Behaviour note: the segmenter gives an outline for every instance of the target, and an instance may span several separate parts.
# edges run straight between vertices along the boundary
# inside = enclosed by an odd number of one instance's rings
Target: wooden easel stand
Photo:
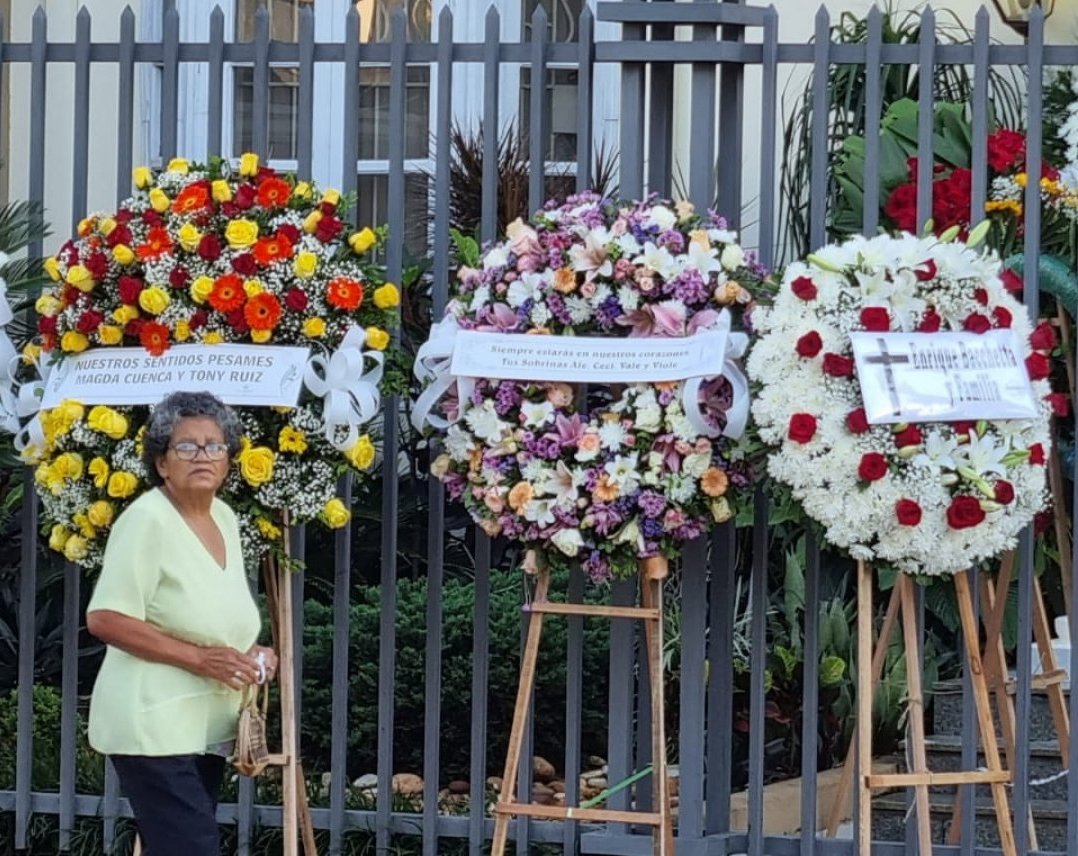
[[[662,585],[667,572],[666,559],[642,560],[640,569],[641,603],[640,607],[620,607],[575,603],[553,603],[548,600],[550,577],[548,568],[539,566],[533,601],[523,608],[529,615],[528,632],[524,650],[500,796],[495,809],[495,824],[491,856],[504,856],[511,816],[524,816],[553,820],[632,823],[653,826],[653,856],[674,856],[673,822],[667,774],[662,657],[663,633]],[[544,806],[519,801],[515,794],[525,732],[529,718],[544,619],[548,615],[574,615],[615,619],[643,620],[651,691],[652,753],[654,806],[650,812],[559,806]],[[533,554],[525,563],[525,568],[537,566]]]

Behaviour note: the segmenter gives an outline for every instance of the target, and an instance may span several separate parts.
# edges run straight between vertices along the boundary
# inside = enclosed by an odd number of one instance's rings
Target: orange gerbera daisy
[[[291,195],[291,187],[287,181],[277,177],[268,177],[259,182],[256,191],[256,203],[264,208],[282,207],[288,203]]]
[[[352,311],[358,308],[362,303],[364,292],[362,284],[355,280],[347,277],[336,277],[328,283],[326,299],[333,306],[346,311]]]
[[[207,299],[211,306],[218,311],[224,313],[230,312],[240,308],[243,304],[246,296],[243,286],[243,281],[237,274],[226,274],[216,279]]]
[[[284,235],[279,233],[271,237],[260,238],[256,243],[253,249],[253,253],[258,263],[262,266],[268,266],[277,260],[290,258],[293,253],[293,248],[290,240]]]
[[[147,234],[146,241],[138,246],[136,251],[139,259],[143,261],[155,259],[168,252],[172,249],[172,242],[167,229],[161,226],[151,227]]]
[[[153,356],[160,356],[169,348],[169,328],[163,324],[156,322],[146,322],[141,327],[139,333],[140,344]]]
[[[281,306],[276,296],[269,292],[261,292],[248,299],[244,307],[244,317],[251,330],[272,330],[280,320],[281,314]]]
[[[210,186],[203,182],[197,182],[184,187],[171,204],[171,210],[177,214],[188,214],[204,210],[211,206]]]

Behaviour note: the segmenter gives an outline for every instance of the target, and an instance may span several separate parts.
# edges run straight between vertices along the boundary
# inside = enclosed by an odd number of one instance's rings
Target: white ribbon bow
[[[368,422],[376,416],[380,407],[379,385],[384,371],[384,355],[381,351],[363,350],[366,338],[365,331],[353,325],[347,332],[336,351],[328,357],[316,353],[310,358],[304,372],[304,384],[312,394],[323,399],[323,420],[325,436],[329,442],[341,451],[347,451],[358,439],[360,426]],[[345,440],[338,439],[341,427],[347,429]],[[366,370],[367,359],[375,365]]]
[[[421,432],[428,425],[438,430],[443,430],[448,427],[449,421],[433,412],[437,403],[455,383],[460,404],[458,415],[474,387],[474,379],[458,377],[451,374],[450,369],[456,337],[460,329],[455,316],[449,314],[431,328],[428,340],[421,346],[417,354],[413,371],[418,380],[429,383],[414,403],[411,418],[413,426]]]
[[[731,317],[728,309],[722,309],[714,323],[703,329],[726,331],[726,344],[722,369],[718,374],[707,378],[699,377],[686,380],[682,392],[682,405],[689,424],[701,435],[709,437],[724,435],[732,439],[738,439],[745,431],[749,413],[749,387],[747,379],[736,361],[744,355],[748,344],[748,337],[745,333],[731,331]],[[732,389],[731,405],[725,413],[726,421],[723,430],[716,429],[706,417],[699,403],[699,392],[703,383],[720,375],[728,381]]]

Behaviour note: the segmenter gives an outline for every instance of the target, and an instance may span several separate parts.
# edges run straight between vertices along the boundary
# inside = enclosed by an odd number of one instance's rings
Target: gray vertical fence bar
[[[710,836],[729,832],[731,779],[732,768],[733,693],[729,691],[734,681],[733,656],[734,615],[737,609],[735,580],[737,532],[733,521],[720,526],[712,536],[712,566],[710,596],[709,639],[708,727],[706,732],[707,784],[705,820],[705,831]]]
[[[81,567],[68,561],[64,569],[64,578],[62,646],[60,743],[59,850],[67,850],[71,847],[75,821],[76,750],[78,687],[78,654],[79,632],[82,623],[80,597]]]
[[[581,736],[583,701],[583,616],[567,616],[566,710],[566,727],[564,767],[565,805],[570,806],[578,805],[580,800],[581,747]],[[578,565],[572,568],[569,579],[567,598],[570,602],[581,602],[584,596],[585,582],[583,571]],[[575,856],[579,849],[578,828],[576,821],[569,820],[563,826],[563,852]]]
[[[360,119],[359,114],[360,86],[360,19],[357,7],[351,6],[347,12],[345,22],[343,102],[342,167],[342,193],[347,196],[356,192],[358,186],[357,165],[359,154]],[[312,96],[311,113],[306,115],[313,116],[313,94]],[[306,134],[308,142],[311,134]]]
[[[498,227],[498,108],[500,81],[499,48],[500,44],[500,18],[497,8],[492,4],[486,14],[483,53],[484,80],[482,133],[483,145],[483,169],[481,215],[481,240],[485,242],[493,239]]]
[[[768,590],[768,535],[769,501],[761,486],[756,488],[754,499],[753,539],[750,600],[751,610],[751,663],[750,686],[749,761],[748,827],[748,856],[764,856],[764,811],[763,796],[765,724],[765,673],[767,653],[766,617]]]
[[[934,118],[933,80],[935,37],[935,14],[930,6],[922,12],[918,49],[918,148],[916,227],[919,234],[932,216],[933,147],[932,142]]]
[[[334,581],[332,606],[333,616],[331,712],[330,806],[329,819],[330,835],[329,852],[334,856],[342,852],[346,790],[349,780],[347,762],[347,743],[349,703],[349,661],[351,570],[352,562],[351,547],[353,523],[349,522],[334,534]],[[350,473],[341,478],[339,490],[346,507],[351,508],[353,499],[353,480]]]
[[[180,19],[175,4],[175,0],[164,0],[162,38],[162,70],[160,120],[160,156],[165,163],[177,154],[178,79],[179,61],[179,33]]]
[[[715,153],[716,91],[716,70],[714,64],[702,63],[692,63],[690,75],[690,108],[691,120],[689,140],[689,164],[688,187],[689,197],[698,211],[705,211],[715,198],[715,175],[714,171]],[[692,28],[692,40],[700,42],[715,41],[717,34],[715,26],[697,25]]]
[[[819,624],[820,602],[820,550],[813,537],[806,535],[806,566],[804,596],[804,635],[803,646],[801,756],[801,855],[812,856],[816,851],[817,797],[817,779],[819,740],[818,722],[819,704]]]
[[[704,755],[698,747],[705,730],[705,690],[707,679],[706,649],[708,608],[707,601],[708,572],[707,543],[703,537],[686,546],[682,561],[680,713],[679,734],[679,836],[691,840],[699,839],[703,834],[704,778],[705,774]]]
[[[537,5],[531,24],[530,65],[529,134],[529,211],[535,212],[545,200],[545,181],[546,153],[550,120],[546,106],[546,45],[548,37],[548,16],[542,5]]]
[[[72,155],[73,154],[71,232],[76,233],[78,223],[87,211],[88,145],[89,138],[90,62],[91,19],[88,10],[83,6],[76,18],[75,66]]]
[[[592,179],[591,168],[593,133],[592,107],[594,92],[593,86],[594,78],[594,16],[589,6],[585,5],[580,14],[578,25],[578,46],[577,69],[578,74],[577,129],[577,160],[576,191],[580,192],[591,188]]]
[[[649,66],[648,140],[647,185],[648,193],[656,193],[663,197],[670,197],[672,190],[674,106],[674,67],[672,63],[654,63]],[[668,42],[674,39],[674,26],[661,22],[663,4],[671,0],[656,0],[655,11],[655,21],[651,26],[650,42]]]
[[[208,48],[209,56],[207,66],[207,115],[206,152],[209,157],[222,155],[223,92],[224,80],[224,13],[220,6],[215,6],[210,17],[210,28]]]
[[[299,58],[297,108],[297,154],[298,172],[302,179],[311,176],[313,155],[314,71],[314,43],[315,21],[313,5],[305,5],[299,10],[298,27]],[[345,175],[354,175],[355,171],[353,166]],[[353,92],[350,97],[358,97],[357,93]],[[346,123],[346,127],[355,127]],[[354,186],[354,180],[349,186]]]
[[[135,16],[130,6],[126,6],[120,17],[120,36],[117,69],[118,82],[117,99],[117,175],[116,198],[118,204],[130,195],[131,187],[131,178],[133,166],[134,92],[134,72]]]
[[[644,144],[643,128],[645,121],[644,95],[645,91],[645,66],[641,63],[622,63],[620,67],[621,79],[621,107],[619,169],[620,196],[627,199],[637,199],[643,196]],[[644,25],[625,23],[622,27],[622,42],[643,41],[645,32]]]
[[[270,18],[267,6],[259,4],[254,16],[254,47],[253,88],[251,126],[253,151],[264,159],[269,159],[269,59]]]
[[[826,243],[826,202],[828,187],[828,126],[829,122],[828,99],[829,56],[830,46],[830,17],[826,8],[821,6],[815,17],[815,31],[813,51],[812,108],[810,176],[810,225],[809,244],[814,249]]]
[[[719,147],[717,172],[718,192],[717,197],[718,207],[737,229],[741,227],[742,192],[741,186],[743,157],[744,67],[741,63],[720,63],[718,112],[720,123]],[[720,40],[726,42],[744,42],[744,26],[724,25],[720,29]],[[742,0],[723,0],[734,5],[743,5]]]
[[[397,512],[398,508],[399,401],[396,395],[390,395],[384,401],[383,523],[382,530],[381,616],[379,658],[378,770],[378,799],[376,823],[376,840],[379,851],[388,847],[390,840],[391,789],[393,770],[393,741],[396,647],[395,615],[396,601]],[[405,186],[404,163],[405,141],[405,110],[390,111],[388,127],[389,164],[388,213],[390,236],[387,252],[387,275],[392,282],[400,283],[403,266],[403,245],[405,226]],[[402,8],[392,14],[390,56],[390,104],[405,104],[406,62],[406,17]]]
[[[117,775],[111,761],[106,757],[104,775],[104,791],[102,805],[102,853],[109,854],[114,848],[116,837],[116,823],[119,806],[119,784]]]
[[[865,176],[878,176],[880,150],[880,117],[882,101],[881,84],[881,63],[883,14],[879,6],[872,6],[867,17],[866,61],[865,72]],[[862,219],[862,233],[869,237],[877,232],[879,221],[880,195],[878,181],[868,180],[864,182],[864,193]]]
[[[769,6],[765,13],[763,29],[761,94],[763,107],[761,113],[759,216],[759,259],[765,267],[771,268],[774,263],[775,227],[776,167],[778,96],[778,15],[773,5]]]
[[[631,622],[623,620],[610,621],[608,744],[607,756],[608,766],[608,780],[612,785],[622,781],[631,774],[632,742],[632,715],[634,708],[634,629]],[[636,580],[613,582],[611,597],[612,605],[629,606],[635,604]],[[609,797],[607,804],[609,808],[623,810],[629,809],[629,791],[625,789]],[[611,824],[611,830],[618,834],[627,832],[626,824]]]

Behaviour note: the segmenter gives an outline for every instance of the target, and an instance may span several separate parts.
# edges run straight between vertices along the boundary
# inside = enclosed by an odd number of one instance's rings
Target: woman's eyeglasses
[[[228,456],[228,445],[224,443],[216,443],[198,444],[190,442],[181,442],[169,446],[175,453],[177,458],[183,461],[195,461],[201,451],[206,459],[212,461],[220,461]]]

